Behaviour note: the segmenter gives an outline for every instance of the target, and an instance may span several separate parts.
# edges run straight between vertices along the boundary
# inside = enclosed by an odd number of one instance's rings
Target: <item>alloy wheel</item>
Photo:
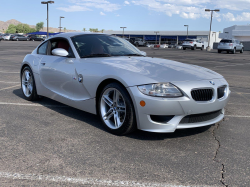
[[[125,120],[126,116],[126,106],[125,101],[122,95],[117,89],[113,88],[107,88],[109,89],[105,90],[101,97],[100,108],[101,115],[105,124],[110,128],[112,129],[116,129],[120,128],[123,124]]]
[[[26,97],[30,97],[33,91],[33,81],[32,76],[30,71],[26,70],[25,70],[22,75],[22,88],[23,92]]]

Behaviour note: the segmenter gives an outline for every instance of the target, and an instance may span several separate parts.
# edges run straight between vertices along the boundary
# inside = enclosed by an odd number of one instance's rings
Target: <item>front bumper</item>
[[[228,102],[230,97],[230,92],[228,84],[225,79],[213,79],[215,85],[210,84],[208,80],[197,81],[187,82],[171,82],[175,85],[181,89],[185,95],[185,96],[178,98],[165,98],[148,96],[143,94],[138,90],[137,86],[127,88],[131,96],[134,103],[136,113],[137,121],[137,128],[145,131],[156,132],[173,132],[177,129],[191,128],[205,126],[214,124],[222,120],[224,116],[224,109]],[[194,114],[202,114],[217,111],[221,109],[221,114],[210,120],[196,123],[180,123],[182,119],[186,116]],[[210,101],[198,102],[194,100],[191,95],[191,90],[195,88],[212,88],[214,92],[213,99]],[[156,122],[151,119],[151,115],[167,116],[171,115],[175,116],[171,120],[165,123],[160,123]],[[227,85],[227,89],[224,97],[220,99],[217,99],[217,88],[223,85]],[[141,100],[145,101],[146,105],[144,108],[139,105]]]

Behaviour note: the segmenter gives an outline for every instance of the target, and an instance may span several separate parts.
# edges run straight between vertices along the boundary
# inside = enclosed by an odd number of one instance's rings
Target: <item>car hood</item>
[[[145,78],[154,80],[154,82],[164,82],[189,81],[208,80],[222,78],[223,76],[211,70],[201,67],[193,65],[186,64],[170,60],[156,58],[146,57],[113,57],[109,58],[101,58],[101,63],[106,65],[110,68],[115,68],[121,76],[126,72],[126,75],[136,75],[135,77]]]

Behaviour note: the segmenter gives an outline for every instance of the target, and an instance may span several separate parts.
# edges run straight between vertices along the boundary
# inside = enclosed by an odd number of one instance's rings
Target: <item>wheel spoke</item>
[[[30,95],[29,94],[29,91],[27,86],[24,87],[26,88],[25,91],[26,96]]]
[[[119,97],[119,91],[118,93],[115,89],[113,95],[113,102],[116,106],[117,105]]]
[[[30,92],[31,93],[32,93],[32,89],[33,89],[31,84],[28,84],[27,87]]]
[[[114,114],[114,113],[112,109],[109,109],[109,110],[103,117],[104,120],[109,120]]]
[[[106,95],[103,95],[102,99],[104,100],[106,104],[110,107],[113,105],[113,101]]]
[[[117,118],[119,118],[117,113],[115,113],[114,116],[115,127],[119,127],[119,119]]]
[[[25,73],[26,80],[29,81],[30,78],[29,73],[27,70]]]

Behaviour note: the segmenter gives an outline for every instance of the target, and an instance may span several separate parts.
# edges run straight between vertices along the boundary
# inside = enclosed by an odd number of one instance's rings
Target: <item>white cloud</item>
[[[238,10],[236,11],[245,10],[249,10],[250,8],[250,0],[217,0],[215,1],[211,1],[215,6],[217,8],[232,10]]]
[[[225,14],[222,15],[224,19],[225,19],[229,21],[250,21],[250,13],[248,12],[243,12],[242,14],[235,16],[232,13],[228,12],[229,13]]]
[[[204,17],[207,18],[209,17],[209,13],[207,13],[203,10],[206,8],[200,5],[210,0],[186,0],[188,1],[182,0],[178,1],[170,0],[139,0],[135,1],[136,0],[132,1],[133,4],[142,6],[146,7],[151,10],[153,10],[157,12],[162,12],[169,16],[171,16],[175,14],[187,19],[196,19],[200,17]],[[191,6],[188,4],[193,4],[191,3],[195,3],[200,6]],[[182,3],[181,5],[180,1],[186,3]],[[182,5],[184,4],[187,4],[187,6]]]
[[[129,5],[130,3],[128,1],[124,1],[124,4]]]
[[[105,16],[103,15],[107,15],[105,13],[101,12],[100,11],[100,15]]]
[[[67,12],[81,11],[92,10],[93,8],[102,9],[103,11],[110,12],[120,9],[120,5],[118,4],[110,3],[109,1],[105,0],[67,0],[71,3],[74,4],[73,6],[63,7],[56,8]],[[76,7],[78,8],[73,8]]]
[[[91,9],[85,7],[74,5],[73,6],[65,7],[59,7],[56,9],[62,10],[66,12],[70,12],[85,11],[91,11]]]

